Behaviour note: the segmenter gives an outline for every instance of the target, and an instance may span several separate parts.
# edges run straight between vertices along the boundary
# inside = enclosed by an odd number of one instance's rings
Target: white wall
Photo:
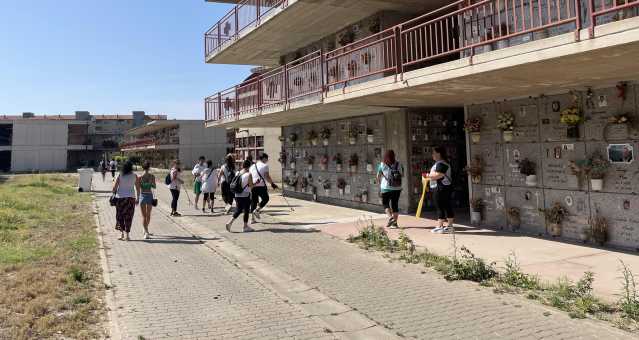
[[[68,121],[15,121],[13,130],[11,171],[40,171],[65,170],[67,165]]]
[[[185,166],[190,168],[200,156],[204,156],[208,159],[213,160],[214,164],[221,164],[227,150],[226,130],[222,128],[205,128],[202,121],[191,121],[187,122],[180,122],[179,133],[180,142],[179,151],[179,156],[180,160]]]

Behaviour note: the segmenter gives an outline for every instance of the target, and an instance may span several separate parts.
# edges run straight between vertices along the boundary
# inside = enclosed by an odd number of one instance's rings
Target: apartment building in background
[[[285,138],[282,159],[285,194],[328,203],[381,211],[375,169],[385,151],[392,148],[408,170],[399,207],[406,212],[415,211],[421,191],[421,174],[432,167],[431,151],[436,145],[446,148],[453,169],[454,201],[461,215],[473,215],[476,225],[639,250],[639,163],[636,159],[639,148],[638,84],[639,76],[639,2],[626,0],[513,0],[455,1],[373,0],[347,1],[313,0],[241,0],[204,34],[206,63],[262,65],[267,71],[226,90],[216,89],[205,101],[207,127],[280,127]],[[603,233],[591,228],[595,217],[605,218],[609,225]],[[558,221],[546,217],[559,205],[569,213]],[[424,208],[427,217],[433,206],[429,193]],[[463,171],[472,165],[473,176]]]
[[[141,111],[135,111],[128,115],[92,115],[86,111],[78,111],[71,115],[36,115],[27,111],[21,115],[0,115],[0,171],[22,172],[29,171],[59,171],[78,168],[82,166],[96,166],[102,158],[109,157],[118,152],[126,131],[152,120],[166,120],[166,115],[147,115]]]
[[[151,162],[152,167],[169,168],[173,160],[180,160],[184,167],[191,168],[201,155],[213,161],[215,165],[221,164],[224,157],[233,145],[227,140],[227,130],[223,128],[206,128],[202,120],[156,120],[132,129],[126,132],[125,140],[120,146],[122,152],[129,156],[137,156],[142,160]]]

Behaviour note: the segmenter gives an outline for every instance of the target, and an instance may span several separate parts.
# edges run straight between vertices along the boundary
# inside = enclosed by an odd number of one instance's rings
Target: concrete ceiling
[[[452,1],[448,0],[431,0],[427,1],[419,0],[289,0],[289,5],[285,10],[274,14],[260,25],[259,29],[247,28],[240,39],[228,45],[222,50],[207,60],[208,63],[225,64],[240,64],[274,66],[278,65],[280,56],[304,47],[338,31],[351,24],[366,18],[380,11],[389,10],[407,13],[415,16],[440,7]]]

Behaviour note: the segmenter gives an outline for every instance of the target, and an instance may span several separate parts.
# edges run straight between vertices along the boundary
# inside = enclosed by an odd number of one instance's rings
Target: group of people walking
[[[250,158],[243,162],[241,169],[236,170],[235,158],[230,154],[225,157],[224,164],[219,168],[215,168],[212,160],[207,160],[202,155],[192,169],[193,192],[195,196],[195,209],[199,210],[200,197],[202,197],[201,208],[202,212],[214,212],[215,193],[219,187],[225,204],[224,213],[230,214],[235,202],[235,210],[231,218],[226,225],[226,229],[230,230],[236,219],[243,215],[244,226],[242,231],[247,232],[254,230],[249,226],[249,216],[252,223],[256,223],[260,218],[260,213],[269,200],[267,183],[274,189],[278,188],[271,178],[268,163],[268,154],[260,154],[259,159],[255,164]],[[143,219],[144,238],[148,239],[152,235],[149,231],[152,207],[157,205],[157,199],[154,193],[157,185],[155,176],[150,172],[150,165],[147,161],[143,166],[144,173],[140,176],[136,175],[133,170],[133,164],[128,160],[122,165],[118,178],[114,176],[113,195],[110,200],[112,205],[116,207],[116,230],[121,231],[120,240],[129,240],[132,222],[135,210],[135,206],[139,204]],[[179,218],[178,204],[181,191],[184,187],[185,181],[182,177],[182,169],[179,159],[172,162],[171,168],[165,179],[165,183],[171,194],[171,216]]]
[[[229,232],[235,221],[242,215],[244,232],[253,231],[249,223],[258,223],[262,209],[269,203],[268,184],[274,189],[279,188],[271,178],[268,164],[269,158],[264,152],[254,164],[251,157],[242,162],[240,169],[236,169],[235,159],[232,154],[227,155],[222,166],[218,168],[214,167],[213,161],[200,157],[192,169],[193,192],[195,196],[195,209],[199,210],[199,200],[202,195],[201,212],[214,212],[215,193],[219,187],[225,204],[224,213],[230,214],[235,202],[235,209],[229,221],[224,225]],[[115,178],[115,169],[112,173],[114,180],[113,193],[111,204],[116,207],[116,229],[121,232],[120,240],[128,240],[136,205],[139,204],[143,219],[144,236],[145,240],[152,235],[149,231],[152,207],[158,205],[154,193],[156,186],[156,178],[150,171],[150,165],[147,161],[143,166],[143,173],[140,177],[133,172],[133,164],[127,161],[122,167],[119,176]],[[435,147],[432,152],[434,163],[429,172],[421,174],[428,182],[438,214],[438,226],[431,231],[437,233],[446,233],[453,230],[454,214],[451,202],[452,188],[451,167],[447,159],[446,149],[442,147]],[[377,178],[384,208],[388,218],[387,228],[399,228],[399,201],[402,189],[402,180],[404,176],[404,167],[397,159],[393,150],[387,150],[377,170]],[[180,160],[174,160],[165,182],[171,194],[171,216],[179,217],[178,204],[181,191],[185,183],[183,178]],[[102,167],[104,177],[106,171]]]

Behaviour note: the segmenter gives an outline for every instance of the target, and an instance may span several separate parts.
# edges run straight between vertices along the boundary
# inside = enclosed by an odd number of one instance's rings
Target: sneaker
[[[443,228],[443,231],[441,232],[446,233],[450,233],[454,231],[454,228],[450,226]]]
[[[243,231],[244,232],[252,232],[255,230],[249,226],[244,226]]]
[[[149,239],[149,234],[145,232],[143,238],[145,239]]]
[[[173,214],[173,216],[178,217],[182,216],[180,213],[176,212]]]
[[[388,227],[391,229],[397,229],[399,228],[397,220],[393,220],[390,226]]]
[[[205,208],[202,208],[202,213],[206,213]]]
[[[229,221],[228,223],[226,223],[225,227],[228,233],[229,232],[231,231],[231,227],[234,221],[235,220],[233,220]]]
[[[444,228],[442,227],[437,227],[433,229],[430,231],[433,233],[443,233]]]
[[[391,217],[392,218],[389,218],[387,223],[386,226],[388,228],[392,227],[394,222],[396,221]]]
[[[253,217],[257,218],[255,219],[260,219],[260,214],[259,210],[255,210],[253,213]]]
[[[126,241],[130,241],[130,238],[128,234],[127,234],[124,239]]]
[[[258,222],[255,218],[255,216],[252,216],[251,219],[251,223],[254,224],[258,223]]]
[[[225,208],[225,212],[226,214],[230,214],[232,206],[231,205],[227,205]]]

